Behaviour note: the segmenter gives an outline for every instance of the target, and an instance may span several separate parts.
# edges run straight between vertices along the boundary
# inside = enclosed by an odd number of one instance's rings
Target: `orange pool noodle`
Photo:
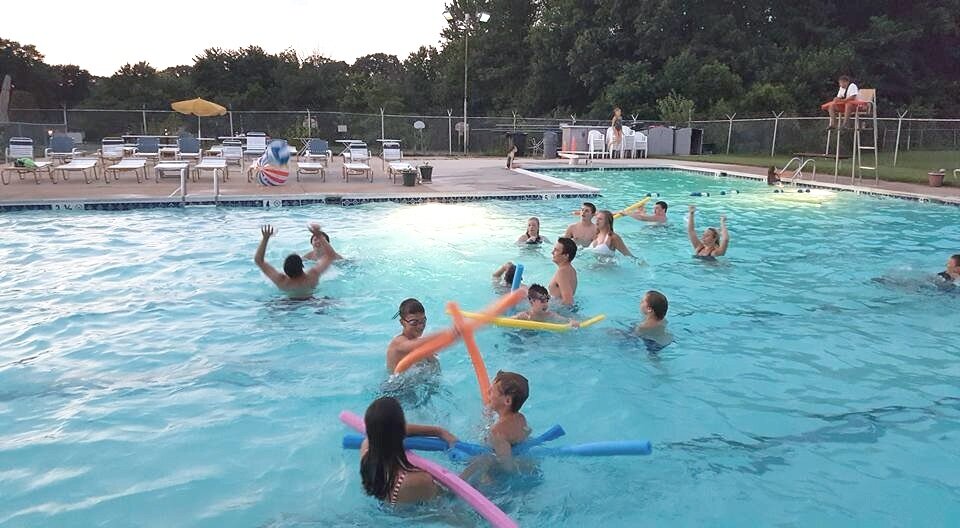
[[[459,329],[474,367],[484,407],[489,404],[489,390],[490,386],[489,377],[485,364],[474,339],[473,329],[473,325],[467,323],[457,304],[451,301],[447,305],[447,309],[453,318],[455,327]]]

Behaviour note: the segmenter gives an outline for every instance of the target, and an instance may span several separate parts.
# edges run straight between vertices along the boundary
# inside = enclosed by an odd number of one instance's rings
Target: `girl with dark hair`
[[[398,401],[391,397],[380,397],[368,407],[364,418],[367,437],[362,443],[360,453],[360,471],[362,484],[366,493],[390,504],[418,502],[432,499],[439,494],[440,488],[428,473],[419,469],[407,460],[403,444],[405,436],[439,436],[452,447],[457,441],[456,437],[441,427],[407,424],[403,410]]]

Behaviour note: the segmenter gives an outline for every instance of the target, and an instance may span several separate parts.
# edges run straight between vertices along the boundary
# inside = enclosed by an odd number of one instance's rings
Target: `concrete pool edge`
[[[926,203],[934,203],[943,205],[960,206],[960,199],[951,197],[901,191],[897,191],[864,186],[850,185],[801,179],[796,182],[797,187],[822,189],[885,198],[893,198]],[[762,182],[766,180],[766,176],[737,171],[671,163],[659,165],[571,167],[544,166],[540,167],[534,166],[528,167],[528,172],[540,171],[561,172],[573,172],[639,170],[673,169],[699,173],[716,177],[730,177],[758,181]],[[786,183],[793,186],[794,182],[787,179]]]

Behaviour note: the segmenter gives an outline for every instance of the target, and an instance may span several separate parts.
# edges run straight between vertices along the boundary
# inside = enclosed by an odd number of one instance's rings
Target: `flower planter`
[[[417,178],[417,172],[402,172],[403,180],[403,186],[407,186],[411,187],[415,186]]]
[[[429,165],[423,165],[419,167],[419,169],[422,183],[432,183],[432,173],[433,167]]]
[[[934,187],[940,187],[943,185],[943,181],[946,173],[938,172],[928,172],[928,176],[929,186]]]

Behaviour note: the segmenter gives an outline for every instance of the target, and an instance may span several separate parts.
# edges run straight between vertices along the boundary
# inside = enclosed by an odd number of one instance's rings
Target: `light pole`
[[[454,23],[455,27],[463,30],[464,36],[464,87],[463,110],[463,132],[464,136],[463,149],[465,155],[468,150],[468,144],[469,134],[467,120],[468,86],[468,40],[470,31],[479,27],[479,24],[487,22],[490,17],[489,13],[481,12],[474,14],[470,14],[464,13],[462,19],[458,18],[448,10],[443,13],[445,19],[449,22]]]

